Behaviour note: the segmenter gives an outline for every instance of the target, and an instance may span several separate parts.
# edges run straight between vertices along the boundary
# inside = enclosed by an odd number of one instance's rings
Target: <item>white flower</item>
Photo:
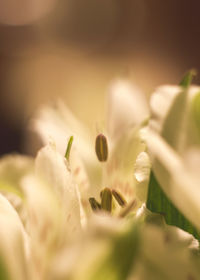
[[[180,86],[162,86],[156,90],[151,99],[152,118],[150,122],[150,128],[148,136],[149,148],[154,157],[153,170],[161,186],[165,192],[183,214],[200,230],[200,226],[198,220],[200,213],[200,206],[199,202],[200,198],[200,171],[199,167],[200,161],[200,140],[199,117],[200,108],[198,104],[200,88],[195,86],[190,86],[187,90]]]
[[[0,162],[0,185],[4,195],[10,200],[10,204],[3,196],[0,196],[0,218],[2,227],[0,231],[0,238],[3,242],[0,246],[0,258],[2,256],[4,262],[11,279],[27,279],[27,274],[29,279],[45,279],[48,275],[52,259],[57,250],[76,239],[81,234],[81,228],[80,205],[78,191],[70,173],[67,168],[66,160],[56,150],[54,146],[50,144],[39,151],[35,161],[22,156],[10,156],[3,158]]]
[[[89,197],[94,197],[98,199],[99,194],[102,189],[106,187],[117,190],[129,202],[136,198],[137,187],[142,182],[138,182],[134,175],[134,168],[137,158],[140,153],[145,151],[146,146],[140,134],[143,123],[148,118],[148,108],[144,97],[141,92],[127,81],[118,80],[113,83],[108,94],[106,127],[104,133],[107,137],[109,152],[108,161],[102,164],[98,161],[95,152],[95,138],[86,127],[84,127],[60,101],[55,108],[47,107],[43,107],[39,112],[32,124],[33,128],[39,133],[44,143],[48,143],[51,138],[55,141],[57,149],[64,155],[69,137],[73,134],[74,140],[70,157],[70,167],[81,192],[81,196],[84,206],[87,202]],[[138,207],[146,199],[147,181],[145,185],[141,186],[143,195],[140,195],[141,203],[138,199]]]
[[[92,141],[90,137],[73,118],[66,108],[57,112],[50,108],[45,109],[41,113],[43,117],[35,122],[37,129],[45,128],[41,132],[44,140],[49,141],[49,136],[55,139],[57,146],[52,142],[47,145],[39,151],[35,160],[24,156],[6,156],[0,160],[0,233],[0,277],[4,279],[19,280],[27,279],[50,280],[61,280],[65,279],[78,280],[98,280],[111,279],[115,280],[158,279],[199,279],[198,256],[194,257],[189,247],[193,241],[192,236],[180,238],[175,228],[167,226],[162,222],[162,215],[152,214],[143,206],[138,215],[133,215],[128,219],[121,219],[101,211],[91,215],[85,227],[79,189],[84,197],[97,193],[104,183],[123,194],[129,202],[136,198],[141,204],[144,199],[150,171],[150,163],[143,138],[146,133],[141,124],[144,115],[135,117],[132,111],[134,107],[129,85],[120,82],[110,96],[113,101],[110,105],[109,118],[111,125],[107,132],[110,147],[108,163],[99,163],[94,152]],[[195,168],[190,168],[191,164],[198,164],[199,159],[196,155],[193,143],[181,142],[186,136],[180,136],[181,143],[187,143],[184,149],[177,152],[164,141],[154,129],[149,130],[149,146],[157,162],[152,163],[154,170],[165,190],[166,185],[163,180],[171,179],[173,191],[168,193],[173,199],[173,194],[180,194],[184,202],[195,202],[192,210],[196,212],[190,216],[186,206],[186,212],[191,219],[197,216],[197,203],[199,196],[195,201],[196,184],[199,174]],[[73,134],[76,138],[69,162],[64,156],[66,141]],[[121,90],[125,90],[124,94],[125,100],[121,96]],[[191,186],[191,195],[186,187]],[[79,144],[79,131],[82,137]],[[166,123],[164,119],[160,127]],[[57,147],[61,149],[61,153],[57,151]],[[176,200],[183,206],[180,199]],[[125,111],[126,100],[127,106]]]

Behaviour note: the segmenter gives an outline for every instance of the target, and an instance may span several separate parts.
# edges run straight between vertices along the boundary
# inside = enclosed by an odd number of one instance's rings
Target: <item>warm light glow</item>
[[[0,23],[6,24],[9,25],[23,25],[30,24],[35,21],[41,18],[50,12],[54,6],[56,2],[56,0],[1,0],[0,3]]]

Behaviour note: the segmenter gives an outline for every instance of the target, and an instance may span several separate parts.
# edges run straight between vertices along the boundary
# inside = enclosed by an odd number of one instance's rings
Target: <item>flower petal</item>
[[[200,214],[200,206],[199,202],[200,192],[199,185],[200,183],[199,176],[194,176],[194,173],[190,171],[184,163],[182,159],[161,137],[155,133],[151,131],[149,134],[148,141],[149,147],[151,151],[154,156],[153,166],[153,170],[155,174],[158,181],[167,195],[182,213],[200,230],[200,226],[198,222],[198,218]]]
[[[43,279],[49,267],[51,258],[52,252],[55,252],[56,247],[67,237],[63,236],[68,233],[66,230],[66,226],[64,223],[64,218],[63,213],[58,200],[55,193],[51,188],[43,183],[33,175],[30,175],[23,179],[22,184],[24,192],[25,200],[25,205],[27,213],[27,222],[26,227],[31,239],[31,273],[34,279]]]
[[[0,231],[0,255],[2,259],[3,263],[6,267],[7,273],[9,275],[9,279],[27,279],[27,271],[26,266],[28,261],[29,247],[27,234],[26,234],[22,224],[17,213],[11,205],[6,198],[0,195],[0,222],[1,226]]]
[[[120,192],[125,198],[129,202],[133,200],[136,196],[135,189],[136,183],[136,179],[134,175],[134,167],[138,154],[145,150],[146,145],[143,141],[140,136],[140,129],[136,128],[131,128],[133,129],[126,130],[118,140],[114,146],[107,164],[107,185],[112,188]]]
[[[149,155],[145,152],[141,152],[138,156],[136,160],[134,169],[135,169],[134,173],[137,181],[138,182],[136,186],[136,193],[137,197],[142,201],[140,202],[146,202],[148,188],[149,178],[150,174],[151,166]]]
[[[149,116],[149,112],[147,104],[145,97],[140,90],[129,82],[125,80],[115,80],[111,86],[110,91],[108,96],[107,115],[107,126],[108,134],[112,141],[121,136],[126,129],[131,126],[140,124],[142,122]]]
[[[36,160],[36,175],[43,180],[46,185],[50,186],[55,193],[58,197],[63,208],[69,228],[77,231],[80,226],[80,204],[78,196],[78,192],[77,188],[67,167],[65,158],[60,155],[56,150],[56,148],[52,145],[48,145],[41,149],[38,154]]]
[[[72,171],[76,173],[78,168],[82,173],[86,172],[82,169],[82,164],[77,164],[77,162],[83,162],[87,175],[92,186],[97,183],[96,182],[100,180],[101,174],[94,150],[94,145],[93,140],[90,136],[90,131],[79,122],[62,102],[58,102],[57,106],[56,108],[48,107],[43,107],[38,113],[36,117],[32,122],[32,126],[33,130],[37,132],[40,136],[44,144],[48,144],[51,139],[55,142],[58,150],[64,156],[69,137],[72,136],[74,137],[70,158],[73,158],[75,155],[75,160],[73,160]],[[77,160],[77,154],[81,158]]]
[[[22,196],[21,185],[20,187],[20,182],[23,176],[25,176],[29,173],[33,171],[34,162],[33,159],[27,156],[15,155],[7,155],[3,157],[2,157],[0,161],[0,191],[2,190],[3,191],[10,192],[20,197]]]
[[[163,86],[158,88],[152,96],[151,100],[151,104],[152,118],[150,122],[150,127],[155,131],[161,134],[170,145],[177,150],[180,154],[184,154],[185,150],[191,146],[191,145],[198,144],[200,145],[200,139],[196,125],[194,119],[192,115],[192,102],[195,96],[200,92],[200,88],[195,86],[191,86],[188,91],[179,86]]]

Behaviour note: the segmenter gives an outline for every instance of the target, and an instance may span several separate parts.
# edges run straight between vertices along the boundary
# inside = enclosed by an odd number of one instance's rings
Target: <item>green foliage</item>
[[[165,194],[161,188],[153,172],[151,172],[149,185],[147,201],[147,208],[154,213],[157,213],[162,214],[167,224],[170,225],[176,226],[182,229],[191,234],[200,241],[200,235],[196,228],[187,220],[173,204],[170,200]]]

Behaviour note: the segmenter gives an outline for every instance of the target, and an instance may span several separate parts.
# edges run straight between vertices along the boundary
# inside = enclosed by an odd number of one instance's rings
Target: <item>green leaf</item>
[[[184,76],[180,83],[180,87],[181,86],[186,89],[189,87],[194,77],[195,75],[196,77],[197,72],[196,74],[196,70],[192,69],[188,71]]]
[[[197,230],[180,212],[173,204],[170,200],[165,194],[161,188],[154,174],[151,172],[149,185],[147,201],[147,207],[151,212],[162,214],[167,224],[170,225],[176,226],[191,234],[197,239],[200,241],[200,234]]]
[[[131,226],[129,230],[113,239],[113,240],[110,252],[108,254],[102,261],[89,279],[91,280],[95,279],[96,280],[103,280],[107,279],[112,280],[126,280],[131,272],[132,272],[135,261],[138,255],[139,247],[140,243],[139,236],[139,229],[138,224],[134,223]]]

